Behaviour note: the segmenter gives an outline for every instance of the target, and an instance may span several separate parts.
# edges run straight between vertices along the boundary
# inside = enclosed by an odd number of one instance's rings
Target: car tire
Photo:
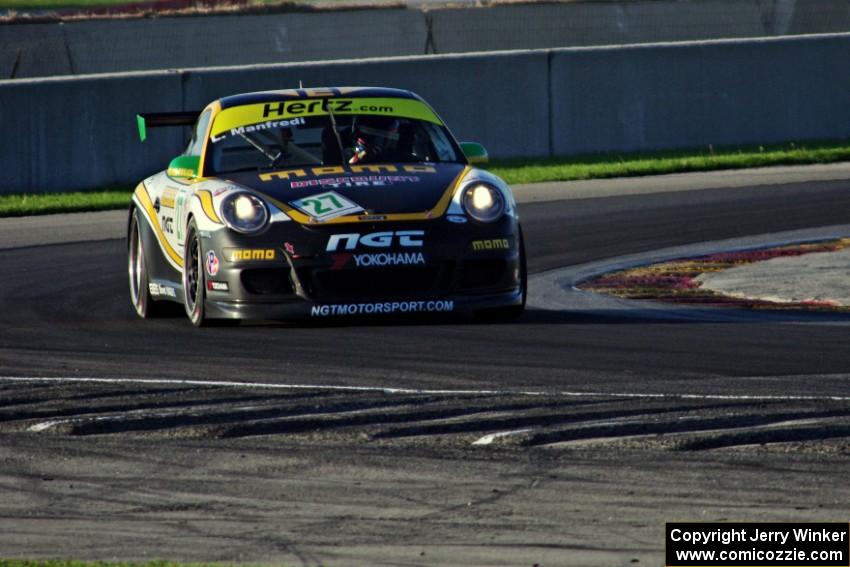
[[[144,319],[158,317],[168,313],[168,306],[166,301],[155,301],[151,295],[149,286],[150,282],[147,269],[142,228],[144,222],[140,212],[134,208],[131,214],[127,243],[128,249],[128,267],[130,299],[138,316]]]
[[[201,239],[194,220],[190,220],[186,233],[184,248],[184,261],[182,279],[184,305],[187,316],[194,326],[198,327],[205,326],[208,322],[205,311],[206,280],[204,269],[204,253]]]
[[[515,320],[523,314],[526,306],[528,289],[527,278],[527,268],[526,255],[524,243],[524,237],[520,226],[518,232],[519,261],[520,267],[521,304],[485,310],[476,313],[477,318],[485,321],[494,322],[502,322]]]

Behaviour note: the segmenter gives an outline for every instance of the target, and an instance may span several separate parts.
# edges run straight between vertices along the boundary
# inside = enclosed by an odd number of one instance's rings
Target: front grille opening
[[[468,260],[463,262],[462,272],[460,279],[460,285],[463,289],[503,287],[506,279],[508,264],[506,260],[502,259],[483,259],[479,260]]]
[[[439,275],[439,268],[434,266],[403,266],[388,268],[351,270],[323,270],[315,272],[316,286],[324,294],[349,297],[400,296],[411,294],[424,294],[435,290]]]
[[[242,284],[247,291],[252,294],[263,295],[274,295],[293,294],[294,290],[291,281],[289,268],[276,268],[274,269],[246,269],[241,271],[241,278]]]

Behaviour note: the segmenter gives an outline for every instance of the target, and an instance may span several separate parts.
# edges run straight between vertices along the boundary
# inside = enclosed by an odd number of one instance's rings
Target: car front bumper
[[[443,219],[413,223],[364,223],[305,227],[294,222],[274,223],[261,235],[247,236],[223,229],[204,238],[205,255],[212,251],[216,258],[214,274],[207,268],[206,310],[208,317],[230,319],[323,319],[335,317],[457,313],[520,305],[522,301],[520,246],[516,219],[507,216],[494,223],[453,223]],[[393,235],[417,234],[416,244],[411,245]]]

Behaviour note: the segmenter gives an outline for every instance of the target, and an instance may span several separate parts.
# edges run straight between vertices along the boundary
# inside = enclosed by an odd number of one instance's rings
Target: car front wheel
[[[205,315],[205,289],[206,283],[204,269],[204,258],[202,245],[195,222],[191,220],[187,229],[184,247],[183,286],[184,304],[187,315],[194,326],[200,327],[207,323]]]

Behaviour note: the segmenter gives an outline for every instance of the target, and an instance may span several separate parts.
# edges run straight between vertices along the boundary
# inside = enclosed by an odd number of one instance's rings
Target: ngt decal
[[[277,251],[274,249],[242,249],[226,248],[224,251],[225,258],[230,262],[268,261],[274,261],[277,257]]]
[[[311,308],[311,316],[315,317],[364,315],[381,314],[442,312],[443,313],[454,311],[454,301],[446,300],[437,300],[435,301],[411,301],[368,303],[316,305]]]
[[[501,239],[477,240],[472,242],[472,247],[473,251],[494,250],[510,250],[510,241],[506,237]]]
[[[378,232],[366,234],[353,233],[341,234],[335,234],[330,237],[325,251],[332,252],[340,250],[340,245],[344,243],[344,250],[353,250],[360,246],[376,248],[386,248],[391,247],[394,243],[402,247],[423,247],[424,230],[406,230],[404,231],[392,231]]]

